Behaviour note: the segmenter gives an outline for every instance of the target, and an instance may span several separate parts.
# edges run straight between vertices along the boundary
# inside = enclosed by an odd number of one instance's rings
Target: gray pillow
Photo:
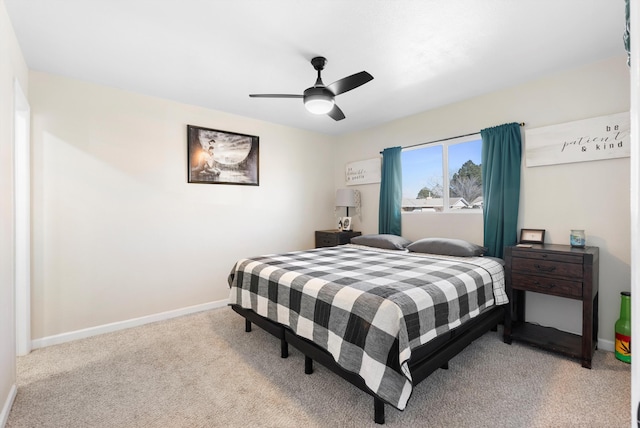
[[[482,256],[487,250],[487,248],[459,239],[444,238],[425,238],[414,242],[406,247],[411,252],[427,253],[432,254],[458,256],[466,257],[467,256]]]
[[[383,249],[402,250],[406,248],[412,242],[400,236],[389,234],[371,234],[369,235],[364,235],[351,238],[351,243],[353,244],[374,247]]]

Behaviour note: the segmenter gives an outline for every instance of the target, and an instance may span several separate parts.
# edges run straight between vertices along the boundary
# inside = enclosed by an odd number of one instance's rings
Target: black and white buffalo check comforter
[[[230,291],[229,303],[241,306],[289,328],[299,336],[310,340],[330,353],[341,367],[361,376],[370,390],[383,400],[401,410],[405,408],[412,391],[412,380],[408,365],[413,349],[475,316],[488,307],[507,303],[502,265],[493,259],[484,257],[445,257],[351,245],[340,246],[244,259],[237,262],[229,277]]]

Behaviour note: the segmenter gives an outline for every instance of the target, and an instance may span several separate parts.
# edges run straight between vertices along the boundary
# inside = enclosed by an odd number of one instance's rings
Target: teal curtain
[[[517,226],[520,186],[521,158],[521,131],[518,123],[511,123],[481,130],[482,143],[482,161],[483,193],[484,207],[483,211],[484,231],[484,246],[488,248],[488,255],[502,258],[504,253],[504,247],[517,244]]]
[[[402,193],[402,186],[401,147],[391,147],[383,150],[382,155],[381,187],[380,190],[379,215],[379,234],[386,234],[401,235],[401,215]]]

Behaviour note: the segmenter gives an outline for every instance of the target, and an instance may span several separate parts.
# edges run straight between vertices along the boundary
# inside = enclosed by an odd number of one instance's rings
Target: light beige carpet
[[[252,333],[244,333],[244,320],[228,307],[38,350],[18,359],[18,393],[6,427],[323,427],[359,427],[378,426],[373,423],[373,399],[316,363],[314,375],[304,375],[304,356],[291,347],[289,359],[280,359],[279,341],[255,326]],[[501,341],[499,333],[489,332],[450,361],[450,369],[437,371],[416,387],[405,412],[386,406],[386,427],[630,427],[630,366],[615,359],[612,353],[597,350],[592,370],[584,369],[576,361],[519,344],[507,345]]]

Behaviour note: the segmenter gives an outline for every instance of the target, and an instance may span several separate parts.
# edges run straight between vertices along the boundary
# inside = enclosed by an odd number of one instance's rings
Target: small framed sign
[[[545,229],[525,229],[521,229],[521,230],[519,243],[540,244],[544,243]]]
[[[353,162],[346,165],[345,180],[346,185],[357,185],[375,183],[381,182],[381,158],[374,158],[368,160]]]

